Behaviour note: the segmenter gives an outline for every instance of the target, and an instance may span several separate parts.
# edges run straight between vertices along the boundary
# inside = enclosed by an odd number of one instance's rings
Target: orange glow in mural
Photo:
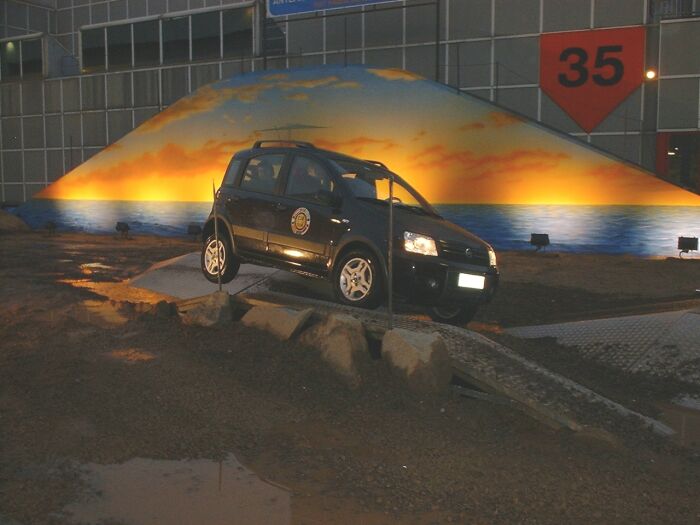
[[[623,163],[477,99],[454,92],[405,71],[356,68],[335,68],[243,76],[206,86],[157,115],[118,142],[44,190],[38,197],[46,199],[88,200],[206,202],[211,200],[211,181],[220,182],[231,155],[237,150],[249,147],[256,138],[292,138],[310,141],[321,147],[365,158],[379,159],[418,188],[431,202],[481,204],[700,205],[698,196],[660,180],[641,169]]]
[[[381,161],[409,182],[448,218],[499,246],[520,247],[531,231],[548,229],[587,249],[625,250],[624,244],[606,244],[613,234],[635,244],[638,253],[663,253],[679,234],[697,234],[685,226],[699,223],[700,196],[662,180],[647,171],[480,99],[400,70],[353,66],[250,73],[205,86],[160,113],[42,191],[21,209],[24,219],[38,226],[51,219],[73,228],[104,232],[113,227],[114,221],[132,219],[143,232],[177,234],[187,223],[204,221],[212,203],[212,185],[221,182],[231,155],[261,139],[296,139],[360,158]],[[648,236],[651,230],[662,232],[655,241]]]

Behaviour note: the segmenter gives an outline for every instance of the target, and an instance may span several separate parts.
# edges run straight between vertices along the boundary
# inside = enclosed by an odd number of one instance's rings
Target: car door
[[[228,214],[232,221],[233,236],[238,251],[254,255],[264,255],[267,251],[267,236],[274,226],[275,220],[275,194],[278,192],[286,157],[285,153],[265,153],[251,158],[247,162],[234,187],[226,189],[226,207]]]
[[[336,183],[331,173],[317,160],[302,154],[294,154],[283,185],[284,189],[276,199],[274,227],[267,238],[270,255],[291,266],[315,272],[323,272],[330,253],[330,244],[337,239],[342,228],[342,221],[338,218],[339,214]]]

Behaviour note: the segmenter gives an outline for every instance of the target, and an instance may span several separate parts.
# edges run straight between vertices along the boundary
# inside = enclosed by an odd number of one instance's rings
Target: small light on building
[[[682,253],[688,253],[691,251],[698,251],[698,237],[690,237],[678,236],[678,242],[677,247],[679,251],[679,257],[682,257]]]
[[[120,233],[122,238],[128,239],[129,237],[130,226],[125,222],[117,222],[115,227],[116,231]]]
[[[657,74],[655,70],[651,69],[650,69],[646,71],[645,76],[647,80],[653,80],[656,78]]]
[[[535,247],[536,251],[538,251],[550,245],[550,241],[548,233],[531,233],[530,244]]]

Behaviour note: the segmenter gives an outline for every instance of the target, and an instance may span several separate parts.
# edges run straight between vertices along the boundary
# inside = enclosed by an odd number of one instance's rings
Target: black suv
[[[490,299],[496,289],[499,277],[494,250],[478,237],[444,219],[409,185],[379,162],[358,159],[318,148],[303,142],[257,141],[251,149],[236,153],[230,162],[211,213],[204,228],[201,264],[205,277],[212,282],[229,282],[236,276],[241,262],[263,265],[330,280],[340,303],[367,308],[377,307],[386,298],[390,180],[393,193],[393,289],[395,296],[411,303],[425,305],[433,319],[453,323],[466,323],[474,314],[478,305]]]

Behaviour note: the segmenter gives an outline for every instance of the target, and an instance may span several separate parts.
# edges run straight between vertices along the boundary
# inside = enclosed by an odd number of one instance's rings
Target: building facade
[[[275,18],[269,18],[261,0],[0,0],[0,201],[5,204],[20,203],[175,101],[209,82],[246,72],[331,64],[356,64],[407,69],[510,109],[644,167],[684,187],[700,192],[700,52],[700,0],[438,0],[405,0],[362,7]],[[621,103],[590,133],[583,131],[540,87],[540,40],[543,33],[634,26],[646,26],[645,68],[655,73]]]

